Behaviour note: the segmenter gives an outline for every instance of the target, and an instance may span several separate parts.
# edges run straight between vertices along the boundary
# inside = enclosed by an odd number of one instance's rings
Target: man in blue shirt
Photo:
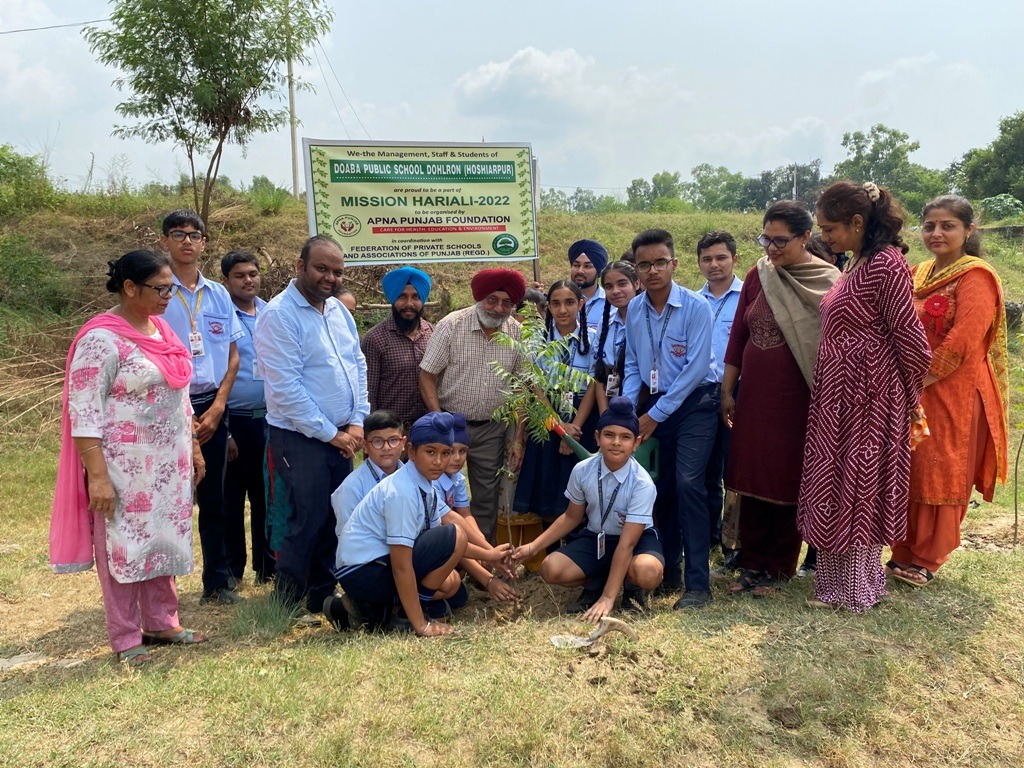
[[[245,500],[249,499],[252,548],[252,567],[257,583],[265,583],[274,576],[274,558],[266,537],[266,503],[263,476],[263,465],[266,448],[266,409],[263,380],[256,367],[254,340],[256,319],[267,303],[257,296],[262,282],[258,257],[247,251],[231,251],[221,260],[222,280],[231,297],[236,315],[245,332],[236,342],[240,362],[238,374],[228,399],[230,430],[228,441],[228,462],[225,480],[225,503],[227,518],[226,548],[229,565],[235,580],[242,580],[247,557],[244,520]]]
[[[664,591],[686,587],[675,608],[698,608],[710,603],[709,556],[710,535],[704,479],[718,417],[717,391],[711,369],[712,313],[704,297],[675,283],[671,278],[677,265],[672,235],[665,230],[652,229],[639,233],[632,244],[638,273],[646,291],[631,301],[627,310],[625,372],[622,393],[638,405],[640,439],[657,438],[660,450],[656,521],[663,543],[665,558]],[[681,559],[685,556],[685,574],[681,574]]]
[[[331,495],[352,469],[352,457],[363,443],[363,421],[369,413],[365,363],[353,317],[335,296],[341,284],[344,264],[341,247],[329,237],[315,236],[306,241],[297,264],[297,277],[263,309],[256,323],[255,345],[258,369],[264,378],[271,459],[284,484],[290,510],[278,554],[275,593],[284,604],[296,607],[304,600],[310,613],[318,613],[335,586],[333,570],[337,540]]]
[[[727,231],[710,231],[702,236],[696,247],[699,269],[707,281],[700,291],[711,307],[714,321],[712,340],[712,374],[720,389],[724,368],[724,358],[743,282],[736,277],[734,271],[738,261],[735,238]],[[724,490],[723,483],[730,431],[722,420],[717,419],[715,438],[705,476],[712,550],[721,543]],[[723,553],[728,557],[732,551],[723,546]]]
[[[195,419],[194,426],[207,467],[206,476],[196,489],[196,501],[199,507],[198,524],[203,560],[203,594],[199,602],[230,604],[239,600],[234,591],[236,582],[229,565],[226,550],[226,515],[224,503],[224,486],[228,431],[227,401],[239,368],[236,342],[245,334],[235,314],[231,298],[223,285],[207,280],[199,270],[198,261],[206,246],[205,224],[193,210],[177,210],[163,219],[161,244],[171,255],[173,279],[177,289],[163,316],[193,357],[193,374],[189,391]]]
[[[585,312],[590,336],[594,339],[600,326],[606,300],[604,290],[600,283],[600,276],[608,262],[608,254],[605,246],[596,240],[585,239],[574,242],[568,249],[568,257],[571,273],[571,279],[583,292]]]

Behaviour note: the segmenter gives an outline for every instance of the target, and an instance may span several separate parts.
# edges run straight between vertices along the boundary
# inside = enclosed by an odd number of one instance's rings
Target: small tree
[[[83,35],[102,63],[119,68],[125,74],[114,81],[119,90],[130,89],[134,95],[117,106],[118,114],[140,122],[115,128],[114,134],[124,138],[140,138],[151,143],[170,141],[182,147],[188,159],[195,209],[207,220],[211,194],[215,186],[224,147],[229,140],[243,147],[255,134],[273,130],[288,123],[288,111],[285,107],[273,108],[262,103],[267,97],[279,97],[287,81],[281,67],[288,59],[307,61],[302,51],[327,31],[334,16],[326,0],[194,0],[188,3],[163,0],[114,0],[110,28],[87,27]],[[197,172],[197,161],[210,149],[206,170]]]

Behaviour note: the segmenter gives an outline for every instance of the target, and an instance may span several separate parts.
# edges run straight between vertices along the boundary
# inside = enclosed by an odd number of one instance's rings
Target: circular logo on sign
[[[350,237],[358,234],[361,229],[361,223],[359,219],[351,215],[346,214],[336,218],[333,224],[335,231],[340,235],[344,237]]]
[[[500,255],[511,255],[517,251],[519,244],[517,239],[512,234],[503,233],[494,238],[492,245],[494,251]]]

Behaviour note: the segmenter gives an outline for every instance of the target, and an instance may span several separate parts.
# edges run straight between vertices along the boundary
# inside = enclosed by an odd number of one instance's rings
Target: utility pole
[[[297,120],[295,108],[295,91],[293,65],[293,58],[289,55],[287,62],[287,68],[289,103],[289,114],[291,145],[292,178],[293,182],[293,195],[297,200],[300,195],[299,158],[297,128]]]
[[[797,199],[797,165],[795,162],[793,165],[793,176],[792,197],[793,201]]]

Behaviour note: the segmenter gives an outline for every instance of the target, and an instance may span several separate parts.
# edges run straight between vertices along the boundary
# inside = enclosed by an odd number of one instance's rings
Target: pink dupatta
[[[93,564],[91,520],[85,483],[85,470],[71,435],[69,407],[69,389],[70,369],[78,342],[89,331],[97,329],[109,330],[137,345],[147,359],[157,367],[173,390],[188,386],[192,375],[191,355],[166,322],[158,316],[151,317],[162,339],[150,337],[136,330],[123,318],[108,312],[94,317],[84,324],[71,344],[66,363],[62,402],[62,439],[50,527],[50,560],[52,570],[60,574],[88,570]]]

